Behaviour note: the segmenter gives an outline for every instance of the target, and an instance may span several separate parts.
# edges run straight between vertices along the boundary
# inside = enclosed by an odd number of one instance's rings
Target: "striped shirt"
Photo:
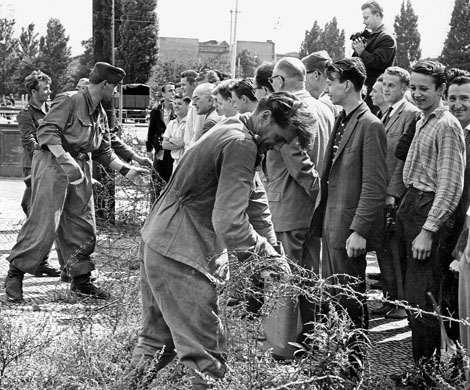
[[[432,232],[436,232],[442,227],[458,205],[463,190],[465,161],[465,144],[463,131],[459,122],[445,107],[439,107],[426,118],[422,115],[416,126],[416,132],[410,147],[403,171],[403,180],[407,188],[411,186],[422,191],[435,193],[435,197],[423,228]]]

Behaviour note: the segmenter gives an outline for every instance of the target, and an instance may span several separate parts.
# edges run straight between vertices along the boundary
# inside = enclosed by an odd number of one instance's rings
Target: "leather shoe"
[[[396,308],[392,308],[385,316],[385,318],[390,319],[403,319],[407,318],[407,315],[405,309],[401,307],[394,307]]]
[[[110,296],[110,294],[98,287],[94,285],[91,281],[90,274],[85,275],[81,275],[76,277],[72,277],[72,279],[70,287],[70,291],[75,293],[78,295],[90,297],[98,299],[108,299]]]
[[[19,302],[23,300],[23,279],[24,275],[19,273],[12,273],[9,269],[5,282],[5,289],[6,295],[11,301]]]
[[[56,269],[46,260],[40,264],[35,273],[34,276],[39,277],[41,277],[45,275],[51,277],[57,277],[61,276],[61,272],[60,269]]]
[[[393,306],[385,303],[380,307],[371,311],[372,314],[375,315],[384,316],[393,309]]]

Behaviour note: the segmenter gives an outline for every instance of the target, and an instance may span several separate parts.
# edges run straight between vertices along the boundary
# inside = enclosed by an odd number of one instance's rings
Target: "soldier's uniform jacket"
[[[37,137],[40,147],[45,148],[50,145],[62,145],[64,149],[74,157],[79,153],[87,154],[92,152],[92,158],[105,166],[117,157],[111,148],[111,138],[106,114],[101,104],[94,108],[92,100],[87,88],[83,91],[74,91],[62,93],[55,98],[49,112],[44,118],[37,132]]]
[[[22,158],[22,168],[31,169],[32,157],[35,149],[40,148],[37,139],[36,132],[44,117],[49,110],[49,103],[47,102],[41,107],[36,106],[30,102],[18,113],[17,118],[18,125],[20,132],[22,145],[24,150]]]

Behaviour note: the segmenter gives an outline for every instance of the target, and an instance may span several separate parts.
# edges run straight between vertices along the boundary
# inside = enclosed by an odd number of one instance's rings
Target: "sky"
[[[270,40],[275,41],[277,53],[285,53],[299,50],[306,31],[311,29],[316,19],[322,28],[336,15],[340,29],[345,29],[346,39],[353,33],[364,30],[360,6],[364,0],[291,0],[287,1],[265,0],[238,0],[237,28],[236,35],[237,40],[265,41]],[[214,39],[230,41],[231,14],[234,20],[236,0],[158,0],[157,14],[159,18],[160,36],[170,37],[196,38],[202,41]],[[16,36],[33,21],[35,30],[45,36],[47,23],[50,18],[58,18],[66,29],[73,56],[84,52],[80,42],[92,37],[92,0],[0,0],[0,17],[4,17],[14,9]],[[418,16],[418,29],[421,34],[422,57],[436,57],[440,54],[449,29],[449,24],[455,0],[410,0],[413,8]],[[379,0],[384,9],[384,23],[392,28],[395,16],[400,12],[401,0]],[[351,55],[351,50],[347,39],[346,55]]]

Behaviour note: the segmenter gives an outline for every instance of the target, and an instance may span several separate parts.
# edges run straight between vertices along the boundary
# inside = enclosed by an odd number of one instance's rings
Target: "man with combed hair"
[[[204,120],[204,115],[197,115],[195,108],[192,104],[188,110],[186,127],[184,132],[185,152],[194,144],[195,140],[195,134],[199,133],[202,127]],[[181,75],[181,86],[183,90],[183,96],[186,96],[192,99],[193,93],[197,85],[196,78],[199,74],[193,70],[186,70]]]
[[[396,41],[393,32],[383,25],[383,7],[376,1],[366,1],[361,6],[363,22],[370,34],[367,38],[357,38],[352,41],[353,56],[360,57],[366,67],[367,77],[365,84],[367,88],[368,97],[366,98],[366,102],[374,114],[377,109],[373,107],[369,94],[377,78],[390,66],[394,64],[396,53]]]
[[[416,113],[420,111],[417,107],[405,99],[405,94],[409,88],[410,76],[409,72],[402,68],[393,66],[386,69],[381,82],[383,98],[389,107],[382,117],[387,137],[387,196],[385,200],[385,221],[383,243],[376,251],[382,278],[382,289],[384,298],[391,301],[403,300],[403,286],[406,264],[403,260],[406,255],[406,249],[395,228],[395,219],[396,211],[403,197],[406,188],[403,182],[403,170],[404,162],[395,157],[394,153],[399,140],[403,133],[415,120]],[[383,315],[387,318],[400,319],[407,317],[404,309],[388,303],[384,304],[371,312],[376,315]]]
[[[366,252],[377,248],[380,242],[380,229],[383,217],[383,205],[386,193],[386,137],[383,125],[362,100],[361,92],[366,76],[366,71],[361,59],[352,58],[334,62],[328,69],[327,92],[330,96],[333,104],[341,105],[344,109],[337,119],[326,150],[321,177],[321,201],[314,214],[312,226],[314,232],[322,237],[322,252],[321,273],[323,277],[332,279],[333,283],[348,285],[353,278],[357,278],[352,286],[360,295],[354,298],[347,294],[338,292],[337,298],[340,304],[347,312],[356,328],[368,328],[368,315],[365,297],[366,285]],[[352,352],[350,362],[353,376],[358,366],[354,359],[363,359],[361,348],[352,341]]]
[[[230,86],[235,80],[231,79],[227,79],[222,81],[213,89],[212,94],[215,98],[217,106],[216,110],[218,115],[225,118],[234,116],[238,114],[237,109],[233,106],[232,101],[232,94],[230,90]]]
[[[464,132],[466,148],[466,163],[463,193],[459,207],[461,214],[467,213],[467,218],[470,218],[470,115],[470,73],[462,70],[458,72],[455,68],[452,73],[452,78],[449,78],[447,85],[447,99],[450,111],[459,121]],[[466,319],[470,317],[470,246],[469,241],[468,226],[462,227],[462,221],[460,221],[458,228],[463,230],[456,249],[455,258],[459,260],[458,302],[458,317],[461,319]],[[470,355],[470,326],[460,323],[460,342],[467,352],[467,356]]]
[[[31,204],[31,170],[33,154],[36,150],[40,149],[36,135],[37,129],[50,108],[48,100],[51,92],[50,87],[52,80],[48,75],[40,71],[34,71],[26,77],[24,84],[30,99],[27,105],[18,113],[17,118],[18,126],[20,131],[23,148],[22,165],[25,178],[26,188],[21,203],[22,208],[25,214],[29,215]],[[40,276],[44,275],[55,277],[60,276],[60,271],[49,263],[47,254],[36,271],[35,276]]]
[[[249,112],[253,112],[257,105],[257,99],[255,95],[255,91],[253,81],[251,78],[245,78],[247,79],[237,80],[231,84],[230,89],[232,96],[232,103],[235,109],[241,114]]]
[[[276,242],[265,192],[255,175],[260,160],[259,155],[273,149],[280,149],[297,138],[301,148],[309,144],[311,135],[305,125],[310,114],[304,110],[303,105],[291,93],[274,93],[261,101],[254,113],[228,118],[218,124],[186,152],[166,189],[151,211],[142,230],[143,250],[143,261],[141,269],[143,317],[142,330],[131,360],[132,370],[128,378],[138,389],[146,368],[154,369],[150,364],[158,353],[159,358],[156,370],[160,370],[178,355],[180,362],[187,366],[193,374],[192,383],[194,389],[209,388],[201,374],[217,379],[222,378],[226,370],[226,348],[217,300],[216,283],[226,277],[221,256],[226,248],[241,260],[256,261],[254,254],[270,258],[271,264],[281,272],[290,272],[287,263],[273,248]]]
[[[410,88],[412,96],[418,108],[422,111],[420,119],[416,125],[416,132],[410,147],[403,170],[403,180],[407,189],[397,213],[398,219],[402,226],[407,252],[405,286],[404,292],[406,301],[412,306],[428,312],[435,312],[429,293],[438,301],[445,263],[442,259],[442,252],[446,250],[446,232],[454,223],[454,213],[459,203],[463,188],[465,164],[465,141],[460,123],[443,105],[442,101],[446,88],[446,78],[445,67],[438,62],[426,60],[417,62],[411,69]],[[440,347],[441,336],[439,322],[437,318],[431,314],[426,314],[410,312],[408,317],[412,333],[412,346],[415,363],[427,363]]]
[[[215,86],[210,83],[202,83],[196,88],[193,93],[192,104],[194,107],[197,114],[204,116],[204,121],[201,128],[200,132],[195,134],[195,141],[196,141],[222,119],[217,113],[216,109],[217,105],[217,102],[215,98],[212,94],[212,92]]]
[[[308,255],[304,255],[306,239],[315,207],[318,200],[319,186],[318,170],[322,168],[324,153],[334,121],[333,115],[327,106],[311,96],[305,88],[306,71],[302,62],[297,58],[287,57],[278,61],[275,66],[271,78],[274,91],[287,91],[292,93],[306,105],[314,120],[306,124],[312,135],[312,144],[308,150],[300,150],[296,140],[280,149],[268,152],[263,167],[264,183],[268,196],[270,208],[273,216],[273,224],[278,238],[283,244],[288,257],[303,267],[318,271],[320,260],[320,241],[317,237],[309,242]],[[274,355],[285,358],[291,358],[295,349],[287,344],[285,350],[281,350],[275,347],[273,351]],[[306,323],[304,309],[303,301],[301,301],[300,309],[302,314],[302,323]],[[296,312],[290,321],[297,321]],[[289,341],[296,342],[296,336]]]
[[[48,254],[55,238],[59,244],[59,249],[66,263],[67,274],[71,277],[71,291],[81,295],[91,296],[103,299],[110,295],[91,282],[91,272],[95,267],[91,255],[94,251],[96,240],[96,230],[92,192],[91,171],[91,158],[118,171],[130,180],[138,182],[141,170],[122,162],[111,149],[109,129],[106,114],[100,102],[111,100],[117,84],[121,82],[125,74],[124,70],[103,62],[97,62],[90,75],[90,84],[85,90],[66,92],[57,96],[37,131],[37,137],[40,148],[34,154],[32,168],[32,181],[33,185],[30,215],[19,233],[17,242],[8,258],[10,265],[5,283],[7,298],[16,301],[23,301],[23,277],[26,272],[35,273],[44,257]]]
[[[328,53],[324,50],[312,53],[301,59],[306,69],[306,89],[312,96],[328,106],[333,113],[335,119],[342,109],[340,106],[333,105],[329,96],[325,92],[327,76],[326,71],[331,62],[331,59]]]

